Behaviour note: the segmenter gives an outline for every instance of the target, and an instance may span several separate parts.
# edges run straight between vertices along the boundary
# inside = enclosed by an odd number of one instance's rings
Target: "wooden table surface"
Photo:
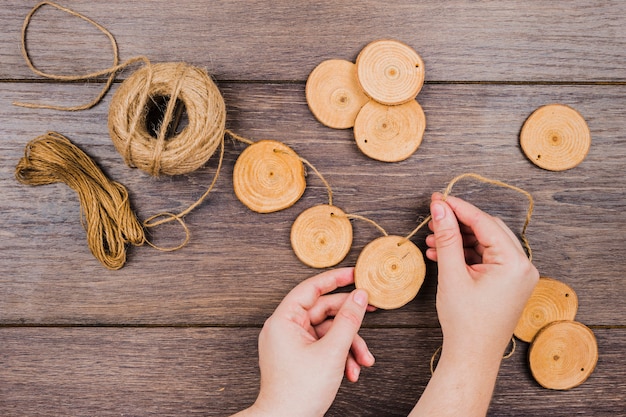
[[[117,39],[121,60],[144,54],[154,62],[184,61],[209,70],[227,102],[227,127],[252,140],[271,139],[282,141],[313,164],[333,186],[335,204],[348,212],[372,218],[392,234],[406,235],[428,211],[429,197],[459,173],[474,172],[524,188],[534,196],[536,207],[528,233],[539,273],[568,283],[580,297],[577,320],[592,328],[599,344],[597,369],[583,385],[568,391],[544,390],[532,379],[527,362],[528,344],[520,342],[513,357],[503,362],[489,416],[614,416],[626,414],[626,261],[626,192],[626,1],[395,1],[155,1],[149,2],[68,0],[62,3],[106,26]],[[102,87],[102,80],[73,83],[51,81],[31,73],[20,54],[20,28],[34,1],[3,0],[0,16],[0,253],[0,416],[227,415],[253,403],[258,389],[257,336],[264,321],[291,287],[319,271],[302,265],[290,249],[290,224],[305,208],[327,202],[325,185],[311,172],[304,195],[291,209],[262,215],[248,210],[233,194],[232,167],[246,145],[227,139],[223,169],[210,198],[185,218],[192,235],[187,247],[167,254],[146,246],[129,248],[127,264],[119,271],[106,270],[88,251],[76,193],[65,185],[25,186],[14,180],[14,169],[28,141],[52,129],[65,135],[96,160],[107,175],[129,188],[132,205],[141,220],[161,211],[182,211],[202,194],[216,173],[217,159],[189,175],[155,178],[126,166],[108,138],[107,115],[112,93],[135,68],[124,71],[100,105],[75,113],[14,107],[13,101],[82,105]],[[383,163],[368,158],[357,149],[351,129],[335,130],[320,125],[308,109],[304,92],[307,75],[323,60],[337,58],[353,61],[366,43],[383,38],[397,39],[415,48],[426,64],[426,82],[417,99],[426,113],[427,127],[421,148],[403,163]],[[373,368],[364,370],[358,384],[343,383],[328,416],[406,416],[429,380],[429,359],[442,341],[435,308],[436,265],[428,263],[425,284],[416,299],[401,309],[368,314],[362,332],[378,361]],[[112,61],[109,41],[89,24],[47,6],[36,13],[27,38],[35,64],[47,72],[77,74],[108,67]],[[592,148],[582,164],[566,172],[550,172],[536,167],[522,154],[518,137],[523,122],[539,105],[565,103],[582,113],[592,133]],[[468,182],[458,184],[454,192],[504,220],[518,233],[523,223],[527,202],[521,194]],[[341,266],[353,266],[361,249],[381,233],[367,223],[354,221],[354,245]],[[163,244],[178,242],[182,232],[175,224],[156,229],[154,239]],[[423,250],[425,230],[412,239]]]

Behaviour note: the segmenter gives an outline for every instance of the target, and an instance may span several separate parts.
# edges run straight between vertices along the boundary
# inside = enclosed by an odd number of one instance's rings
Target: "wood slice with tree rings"
[[[383,105],[375,101],[369,101],[360,111],[355,122],[354,131],[355,140],[360,150],[370,158],[386,162],[396,162],[404,160],[411,156],[421,144],[426,126],[426,120],[422,108],[417,101],[413,100],[403,104],[394,106]]]
[[[242,203],[255,212],[266,213],[278,211],[289,207],[299,200],[306,188],[306,183],[303,163],[297,154],[288,146],[280,142],[272,140],[261,140],[250,145],[242,152],[235,163],[233,175],[233,185],[235,194]]]
[[[306,99],[310,110],[320,123],[332,128],[341,129],[353,127],[357,114],[361,108],[369,99],[357,81],[355,64],[345,60],[333,59],[322,62],[312,71],[307,80],[305,90]]]
[[[334,266],[343,260],[351,248],[353,235],[351,222],[342,210],[335,206],[327,205],[319,205],[310,208],[301,213],[294,222],[291,229],[291,245],[296,255],[304,264],[316,268],[324,268]]]
[[[418,247],[406,238],[399,236],[390,235],[376,239],[365,246],[357,260],[354,272],[356,287],[366,290],[369,296],[369,304],[382,309],[395,309],[403,306],[412,300],[417,294],[425,278],[426,269],[423,256]]]
[[[415,98],[423,86],[425,74],[424,63],[420,56],[409,46],[401,42],[393,40],[379,40],[371,43],[364,47],[357,57],[356,63],[358,80],[362,88],[369,97],[383,104],[390,105],[402,104]]]
[[[529,360],[531,373],[537,382],[543,387],[558,390],[565,390],[573,388],[583,383],[591,374],[595,368],[598,358],[598,350],[596,338],[591,329],[576,321],[558,321],[547,325],[539,332],[529,348]]]
[[[563,282],[547,277],[541,277],[525,306],[521,316],[514,331],[514,335],[519,339],[526,342],[531,342],[542,327],[552,322],[564,320],[574,320],[577,312],[578,304],[578,300],[577,295],[573,289]]]
[[[520,144],[525,155],[536,165],[549,171],[561,171],[573,168],[582,162],[588,153],[591,145],[591,136],[589,128],[583,117],[575,110],[565,105],[559,104],[551,104],[539,108],[532,113],[525,122],[520,133]]]

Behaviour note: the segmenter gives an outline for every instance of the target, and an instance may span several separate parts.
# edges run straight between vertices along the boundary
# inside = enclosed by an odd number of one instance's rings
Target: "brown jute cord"
[[[43,1],[34,6],[25,18],[22,26],[21,35],[21,52],[27,64],[31,71],[40,76],[54,80],[67,81],[81,81],[95,78],[106,75],[108,78],[100,93],[91,101],[85,104],[67,107],[55,105],[18,102],[13,102],[14,105],[23,107],[39,109],[47,109],[71,111],[76,111],[88,109],[98,104],[107,93],[115,79],[116,74],[123,69],[138,62],[148,63],[148,59],[143,56],[134,57],[120,64],[119,59],[118,45],[113,35],[104,27],[93,20],[75,11],[62,6],[56,3],[47,1]],[[112,48],[113,56],[113,61],[111,66],[101,70],[79,75],[74,75],[52,74],[38,69],[34,64],[28,51],[27,42],[27,31],[34,15],[40,8],[47,5],[67,13],[72,16],[77,17],[91,24],[104,34],[109,40]]]
[[[107,178],[93,160],[66,138],[55,132],[48,132],[47,134],[37,137],[26,145],[24,157],[17,164],[15,172],[16,179],[22,183],[32,185],[41,185],[64,182],[78,194],[81,208],[81,219],[86,231],[89,249],[98,260],[109,269],[117,270],[124,265],[126,258],[126,248],[127,244],[141,245],[146,241],[144,230],[131,209],[127,190],[123,185]]]

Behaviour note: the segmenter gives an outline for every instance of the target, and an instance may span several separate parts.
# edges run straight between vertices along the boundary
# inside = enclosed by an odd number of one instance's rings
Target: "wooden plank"
[[[325,129],[308,111],[302,85],[220,83],[228,108],[228,126],[253,140],[272,138],[287,143],[319,169],[333,187],[336,204],[348,212],[372,217],[390,233],[406,235],[428,211],[429,194],[444,187],[457,174],[473,171],[525,188],[535,196],[536,207],[528,234],[540,273],[568,282],[579,294],[579,319],[590,325],[623,325],[626,316],[623,254],[626,250],[623,179],[626,175],[622,109],[626,106],[625,86],[563,86],[427,85],[418,98],[425,110],[428,124],[423,145],[405,162],[390,164],[370,160],[357,150],[350,130]],[[237,200],[232,190],[232,166],[245,145],[228,141],[222,173],[210,198],[186,219],[192,234],[190,244],[179,252],[162,253],[148,247],[130,248],[127,265],[120,271],[106,271],[87,250],[76,194],[64,185],[31,187],[18,184],[12,174],[27,141],[49,129],[65,133],[95,159],[110,176],[128,187],[140,219],[165,210],[179,212],[200,196],[215,175],[215,158],[204,168],[189,175],[156,179],[125,166],[109,140],[105,121],[109,99],[90,111],[75,113],[30,110],[11,106],[12,100],[56,97],[64,93],[70,102],[84,97],[83,85],[0,84],[0,114],[6,115],[0,135],[0,209],[3,215],[0,244],[0,319],[1,323],[72,324],[215,324],[260,324],[293,286],[316,271],[301,264],[292,253],[289,241],[290,224],[306,207],[327,202],[326,190],[314,173],[309,173],[307,192],[293,208],[264,216],[250,211]],[[591,151],[580,167],[556,174],[536,168],[522,155],[517,138],[523,121],[536,107],[551,102],[562,102],[577,108],[589,123],[593,140]],[[527,205],[525,197],[509,191],[467,183],[459,183],[453,191],[507,221],[516,232],[520,232]],[[436,326],[434,302],[436,267],[430,263],[426,283],[415,302],[397,311],[371,316],[371,325],[396,323]],[[353,265],[363,245],[381,234],[365,222],[354,221],[354,247],[341,266]],[[155,230],[157,240],[165,244],[178,242],[183,232],[174,225]],[[419,232],[413,240],[423,249],[426,231]]]
[[[258,388],[258,375],[256,341],[259,329],[247,328],[0,328],[0,415],[136,415],[157,415],[169,416],[188,415],[223,416],[243,408],[254,401]],[[626,391],[623,345],[626,341],[626,330],[622,329],[594,329],[601,350],[597,369],[584,384],[569,391],[554,391],[543,389],[531,379],[526,363],[527,344],[521,344],[514,356],[503,362],[489,416],[551,415],[556,416],[605,416],[621,408]],[[366,329],[362,331],[378,361],[374,367],[363,371],[357,384],[343,383],[328,416],[406,416],[424,388],[430,376],[429,359],[441,340],[437,329]]]
[[[324,59],[337,58],[352,60],[368,42],[383,38],[394,38],[410,44],[426,60],[426,81],[620,81],[625,82],[626,42],[626,3],[619,1],[588,2],[583,0],[569,1],[566,7],[554,2],[527,3],[518,1],[484,2],[449,1],[443,6],[439,0],[382,2],[374,1],[229,1],[205,3],[194,0],[178,1],[175,8],[166,0],[147,3],[117,0],[108,2],[68,1],[61,2],[95,20],[111,31],[118,41],[122,60],[142,54],[160,62],[180,60],[207,67],[219,80],[305,80],[312,69]],[[29,46],[33,58],[42,69],[60,73],[79,73],[107,67],[112,61],[108,40],[86,23],[48,7],[39,11],[29,32]],[[5,0],[1,17],[0,79],[37,78],[27,68],[19,53],[20,30],[25,16],[36,1]]]

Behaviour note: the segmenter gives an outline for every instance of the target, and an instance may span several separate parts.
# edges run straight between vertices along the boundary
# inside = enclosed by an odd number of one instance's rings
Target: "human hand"
[[[347,378],[354,383],[358,380],[361,366],[373,366],[374,359],[363,339],[357,334],[368,306],[365,290],[355,290],[350,293],[327,293],[354,282],[353,268],[344,268],[325,272],[302,282],[287,295],[264,325],[259,337],[259,363],[261,371],[261,389],[254,406],[238,415],[270,416],[322,416],[332,404],[341,383],[344,372]]]
[[[427,237],[426,242],[429,247],[425,255],[430,259],[438,262],[438,273],[437,308],[444,338],[442,354],[479,355],[479,358],[497,358],[498,365],[524,307],[539,277],[537,270],[529,260],[516,236],[500,219],[491,216],[461,199],[450,196],[444,202],[442,194],[436,193],[432,196],[431,211],[433,218],[429,226],[434,234]]]

